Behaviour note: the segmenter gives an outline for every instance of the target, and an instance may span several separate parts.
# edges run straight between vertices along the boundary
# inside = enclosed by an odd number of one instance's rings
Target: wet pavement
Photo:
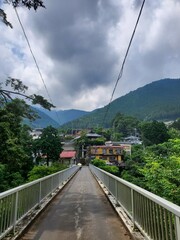
[[[122,223],[106,197],[91,173],[88,167],[83,167],[67,185],[54,199],[51,203],[34,222],[25,235],[20,238],[22,240],[102,240],[131,240],[126,229]]]

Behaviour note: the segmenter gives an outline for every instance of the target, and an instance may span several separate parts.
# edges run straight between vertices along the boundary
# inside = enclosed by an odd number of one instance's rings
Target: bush
[[[95,159],[92,161],[90,162],[97,167],[101,167],[100,168],[103,166],[106,166],[106,164],[105,160]]]
[[[34,168],[29,172],[28,177],[28,181],[33,181],[35,180],[46,176],[57,172],[63,170],[67,168],[67,166],[63,164],[58,163],[54,163],[53,165],[49,167],[47,166],[34,166]]]
[[[100,168],[114,175],[119,176],[119,168],[116,166],[111,166],[105,165],[107,166],[103,166]]]
[[[114,175],[119,176],[119,168],[116,166],[110,166],[106,164],[105,160],[95,159],[91,162],[91,163],[97,167],[98,167],[104,170],[105,171],[106,171]]]

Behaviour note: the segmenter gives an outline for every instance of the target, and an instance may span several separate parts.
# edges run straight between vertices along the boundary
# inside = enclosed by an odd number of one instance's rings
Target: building
[[[106,160],[107,164],[120,165],[122,163],[123,157],[123,147],[119,146],[111,146],[104,145],[100,146],[90,146],[89,153],[91,159],[97,158],[98,159]]]
[[[74,142],[70,141],[66,142],[61,142],[63,150],[60,155],[60,162],[64,164],[70,165],[70,166],[74,164],[76,164],[76,156],[77,154],[75,150]]]
[[[102,137],[103,136],[95,133],[90,133],[92,132],[86,134],[83,136],[88,137],[86,138],[92,140],[95,139]],[[82,138],[82,136],[78,136],[74,138],[73,141],[77,140]]]
[[[74,164],[76,164],[76,151],[72,150],[74,151],[70,150],[63,150],[60,155],[60,161],[62,164],[66,164],[72,166]]]
[[[142,141],[140,141],[139,137],[135,136],[129,136],[125,138],[124,139],[124,143],[128,143],[132,145],[137,144],[142,144]]]
[[[88,158],[87,148],[90,148],[88,147],[95,144],[99,144],[98,143],[94,143],[97,139],[102,137],[103,136],[95,133],[89,132],[82,136],[78,136],[72,140],[74,141],[72,142],[80,141],[80,144],[79,145],[77,149],[77,155],[79,159],[83,159]],[[81,140],[82,140],[84,141],[81,142]]]
[[[104,143],[106,144],[104,145],[109,146],[120,146],[123,150],[127,154],[131,155],[131,146],[132,144],[128,142],[118,142],[112,141],[108,141]]]
[[[33,140],[38,139],[40,138],[42,134],[43,128],[35,128],[37,129],[33,129],[30,133],[31,137],[32,135]]]

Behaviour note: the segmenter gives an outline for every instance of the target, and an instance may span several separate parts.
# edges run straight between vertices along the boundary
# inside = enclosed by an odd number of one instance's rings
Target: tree
[[[131,156],[127,155],[126,154],[124,159],[125,165],[125,169],[122,171],[121,176],[124,179],[137,185],[141,187],[145,187],[144,180],[144,175],[140,172],[140,168],[141,170],[145,164],[144,155],[144,150],[142,145],[132,145]]]
[[[78,158],[81,158],[82,157],[82,153],[83,149],[87,147],[88,145],[88,139],[86,135],[87,133],[87,131],[82,131],[81,136],[77,139],[75,141],[75,150],[76,148]]]
[[[167,128],[163,122],[153,121],[151,122],[142,122],[140,125],[141,136],[144,144],[146,146],[155,144],[159,144],[165,142],[169,139],[168,129]]]
[[[9,188],[14,187],[20,184],[23,184],[27,179],[27,175],[33,166],[33,162],[31,148],[31,138],[29,134],[29,128],[22,125],[22,121],[24,114],[25,108],[22,108],[23,100],[15,99],[0,108],[0,154],[1,158],[0,159],[0,163],[2,167],[1,169],[4,174],[2,172],[2,183],[0,188],[0,192],[6,190]]]
[[[9,77],[5,82],[5,87],[6,88],[2,88],[3,84],[4,83],[0,83],[0,104],[2,105],[8,103],[8,102],[13,100],[15,98],[12,96],[20,97],[26,100],[26,99],[31,101],[32,104],[39,104],[44,108],[48,109],[49,110],[54,107],[52,103],[49,102],[40,95],[32,94],[34,95],[27,95],[26,92],[28,89],[28,87],[22,83],[22,81],[18,79],[12,78]],[[26,114],[30,112],[30,109],[27,109],[26,113]],[[12,90],[5,89],[9,86]],[[27,116],[30,117],[30,116],[31,115]],[[27,108],[27,104],[26,107]]]
[[[128,116],[126,116],[120,113],[117,113],[115,117],[112,122],[112,126],[113,132],[119,133],[124,137],[128,135],[132,135],[133,132],[134,134],[134,130],[136,127],[136,129],[138,128],[139,120],[134,117]]]
[[[29,172],[28,177],[28,181],[33,181],[35,180],[46,176],[57,172],[63,170],[67,168],[67,166],[60,163],[54,163],[51,167],[43,166],[34,166],[32,170]]]
[[[4,0],[4,3],[12,4],[15,8],[20,6],[24,6],[28,8],[29,9],[34,8],[32,9],[37,10],[37,8],[41,7],[45,7],[42,0],[15,0],[7,1],[9,0]],[[1,21],[7,25],[8,26],[12,28],[13,27],[11,23],[7,20],[7,16],[3,9],[0,8],[0,17]]]
[[[103,136],[106,140],[107,141],[111,140],[111,138],[112,130],[110,128],[106,129],[104,129],[101,127],[97,127],[93,129],[94,132],[98,134]]]
[[[126,169],[122,173],[121,177],[126,180],[131,182],[143,188],[179,205],[180,203],[180,143],[180,139],[172,139],[167,142],[161,144],[149,146],[144,149],[140,146],[134,146],[132,150],[132,157],[126,161]]]
[[[159,145],[150,147],[147,149],[145,157],[145,163],[144,167],[140,170],[144,176],[146,184],[146,189],[166,199],[175,203],[176,204],[180,205],[180,148],[180,139],[174,139]]]
[[[12,90],[2,88],[2,83],[0,86],[0,157],[0,168],[1,178],[0,191],[4,191],[8,189],[19,185],[24,183],[27,179],[28,173],[32,169],[33,165],[32,150],[32,140],[29,134],[29,127],[23,124],[23,118],[35,119],[37,117],[28,104],[24,100],[15,98],[12,96],[20,96],[25,98],[23,99],[30,99],[32,103],[38,103],[50,110],[53,105],[43,98],[43,97],[35,95],[29,96],[24,92],[28,89],[20,80],[9,78],[4,85],[7,87],[11,87]]]
[[[58,133],[58,130],[52,127],[53,126],[49,126],[45,128],[44,128],[42,132],[41,138],[39,139],[35,142],[36,148],[34,148],[36,151],[37,154],[37,150],[41,151],[42,155],[46,158],[47,167],[48,166],[50,161],[54,162],[58,161],[60,153],[62,152],[61,140]]]
[[[98,167],[104,170],[105,171],[106,171],[114,175],[119,176],[119,168],[116,166],[109,166],[107,165],[105,160],[95,159],[91,162],[91,163],[97,167]]]
[[[180,130],[178,130],[172,127],[170,127],[168,131],[168,133],[170,137],[170,139],[180,139]]]
[[[177,119],[177,120],[173,122],[170,126],[171,127],[177,130],[180,130],[180,118]]]

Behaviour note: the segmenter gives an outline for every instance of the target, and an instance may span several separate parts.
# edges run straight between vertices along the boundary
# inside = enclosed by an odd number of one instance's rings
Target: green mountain
[[[53,110],[49,111],[45,109],[41,109],[43,108],[39,109],[41,111],[48,115],[50,117],[61,125],[68,122],[72,121],[81,117],[89,113],[89,112],[81,110],[72,109],[68,110],[63,110],[55,111]]]
[[[38,115],[40,117],[38,118],[34,121],[30,121],[26,119],[23,121],[27,124],[32,128],[44,128],[50,125],[56,128],[61,127],[59,126],[63,124],[69,122],[82,116],[88,113],[88,112],[80,110],[70,109],[72,110],[65,110],[53,111],[55,110],[49,111],[43,108],[31,107]]]
[[[97,109],[86,115],[68,124],[63,125],[63,127],[67,128],[72,126],[78,128],[89,128],[99,126],[109,126],[112,120],[118,112],[128,115],[136,117],[140,119],[149,120],[174,120],[180,117],[180,79],[163,79],[151,83],[146,85],[119,98],[113,101],[111,104],[99,109]]]
[[[45,113],[39,109],[35,108],[36,107],[31,107],[33,111],[35,111],[39,117],[35,121],[31,121],[27,119],[24,119],[24,123],[28,125],[32,128],[44,128],[50,125],[56,128],[60,127],[59,126],[58,122],[57,122],[50,117]]]

